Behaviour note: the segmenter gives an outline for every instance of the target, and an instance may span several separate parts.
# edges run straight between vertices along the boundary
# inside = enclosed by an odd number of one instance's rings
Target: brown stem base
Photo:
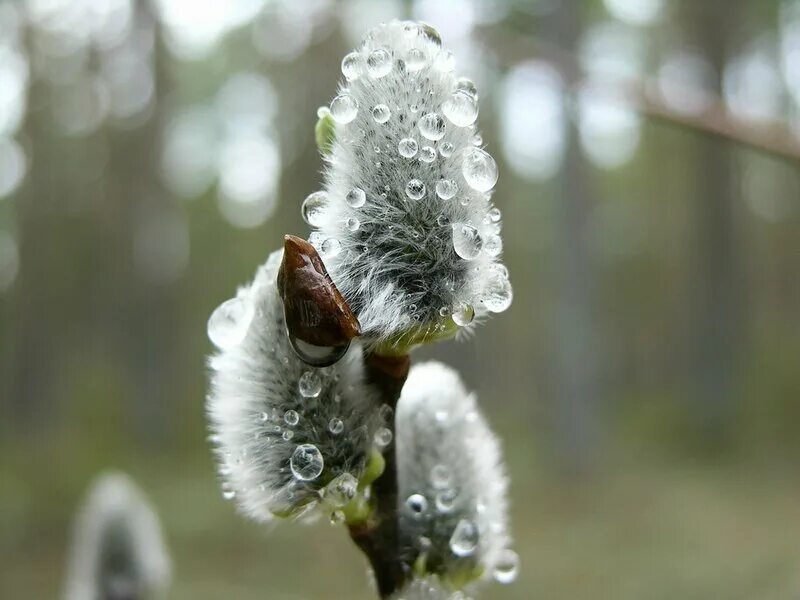
[[[372,517],[365,523],[350,528],[351,538],[367,557],[374,572],[380,597],[385,599],[400,589],[405,581],[407,574],[400,559],[397,521],[398,489],[395,444],[394,440],[384,449],[385,469],[383,473],[372,485],[372,494],[375,499],[375,507]],[[369,353],[365,357],[368,381],[380,390],[383,402],[391,407],[394,412],[410,367],[410,356],[388,357]]]

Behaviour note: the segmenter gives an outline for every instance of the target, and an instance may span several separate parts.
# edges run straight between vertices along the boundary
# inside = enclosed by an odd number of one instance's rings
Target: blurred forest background
[[[0,0],[0,598],[57,598],[73,514],[92,475],[109,466],[129,471],[144,488],[160,512],[175,560],[174,599],[372,598],[363,558],[338,527],[253,527],[220,496],[205,432],[206,318],[279,245],[283,232],[305,235],[299,203],[321,183],[313,133],[317,107],[333,98],[343,56],[373,24],[399,16],[434,24],[457,56],[457,70],[479,84],[483,138],[502,169],[495,199],[505,214],[505,250],[516,301],[466,343],[442,344],[419,355],[440,358],[459,368],[503,440],[512,478],[512,522],[523,568],[516,584],[488,589],[484,597],[500,599],[670,598],[786,599],[800,596],[800,1],[796,0],[153,0]]]

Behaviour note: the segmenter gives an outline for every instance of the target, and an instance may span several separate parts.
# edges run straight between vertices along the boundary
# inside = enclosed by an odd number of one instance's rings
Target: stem
[[[401,588],[407,576],[399,555],[399,544],[397,519],[398,493],[397,471],[395,447],[395,436],[384,451],[385,467],[384,473],[372,484],[372,494],[376,505],[371,518],[364,523],[350,528],[351,538],[367,557],[374,572],[380,597],[385,599]],[[382,401],[391,407],[394,412],[410,367],[410,359],[408,355],[398,356],[384,356],[367,352],[365,359],[368,380],[380,391]]]

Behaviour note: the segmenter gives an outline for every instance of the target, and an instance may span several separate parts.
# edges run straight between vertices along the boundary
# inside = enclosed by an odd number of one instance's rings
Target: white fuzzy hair
[[[431,28],[412,22],[393,22],[375,27],[355,51],[364,74],[341,84],[339,94],[347,94],[358,103],[358,111],[352,122],[335,124],[335,137],[327,161],[324,186],[328,199],[310,239],[319,246],[329,274],[358,317],[368,344],[396,336],[418,324],[430,325],[464,304],[474,308],[477,323],[488,311],[481,303],[499,275],[508,278],[504,268],[498,269],[498,257],[482,251],[472,261],[461,258],[453,248],[453,224],[467,224],[476,228],[484,241],[500,232],[499,212],[494,221],[490,218],[491,194],[471,188],[461,171],[465,155],[476,148],[475,125],[458,126],[444,117],[442,106],[455,90],[459,79],[445,65],[451,56],[429,32]],[[417,123],[427,113],[438,113],[445,121],[445,136],[436,142],[423,138]],[[371,52],[382,48],[391,54],[392,70],[378,79],[370,75],[365,64]],[[456,181],[459,190],[453,198],[443,199],[436,193],[436,183],[443,179]],[[415,178],[425,184],[426,195],[415,201],[406,197],[406,184]],[[415,139],[420,149],[413,158],[400,156],[398,145],[406,137]],[[345,197],[355,186],[366,192],[366,204],[354,209]],[[411,51],[421,51],[425,64],[419,71],[410,71],[405,64]],[[372,109],[381,103],[388,106],[392,116],[382,125],[373,118]],[[341,252],[326,254],[322,245],[327,239],[339,240]],[[436,149],[435,159],[428,164],[419,158],[425,145]],[[352,232],[347,225],[349,219],[357,219],[360,227]],[[444,144],[452,144],[452,153],[446,157],[440,152]]]
[[[491,576],[510,540],[507,528],[507,480],[499,442],[480,413],[474,396],[468,392],[454,370],[440,363],[430,362],[413,366],[397,406],[397,455],[400,525],[400,533],[407,562],[412,565],[421,553],[425,552],[426,570],[447,579],[461,572],[480,573],[484,576]],[[478,537],[475,551],[467,556],[458,556],[451,551],[450,540],[459,523],[466,520],[477,527]],[[410,510],[406,500],[414,494],[420,494],[426,499],[426,508],[420,514]],[[443,512],[436,503],[439,494],[450,494],[451,508]],[[446,474],[446,483],[442,482],[441,471]]]
[[[390,600],[471,600],[465,595],[459,591],[454,592],[441,584],[437,577],[428,577],[422,578],[415,578],[410,581],[399,591],[392,596]]]
[[[325,485],[338,475],[348,473],[359,479],[368,460],[375,431],[381,423],[376,396],[364,381],[364,371],[361,345],[354,341],[344,358],[331,367],[315,368],[304,364],[292,350],[285,327],[282,302],[278,294],[276,279],[283,251],[277,251],[259,268],[252,284],[239,290],[238,297],[252,304],[254,317],[242,342],[231,348],[221,350],[210,358],[211,382],[207,411],[225,496],[234,498],[243,514],[260,521],[269,521],[274,515],[311,516]],[[292,455],[299,444],[314,444],[324,460],[324,470],[310,482],[294,478],[290,464]],[[321,390],[316,398],[304,398],[299,391],[299,380],[305,372],[312,372],[320,378]],[[329,430],[329,423],[334,418],[343,420],[343,429],[338,435]],[[285,415],[289,410],[298,412],[299,420],[295,425],[286,424]]]
[[[98,477],[92,485],[75,523],[66,586],[64,596],[65,600],[107,600],[110,590],[145,600],[164,598],[171,579],[171,564],[156,514],[131,479],[122,473],[109,472]]]

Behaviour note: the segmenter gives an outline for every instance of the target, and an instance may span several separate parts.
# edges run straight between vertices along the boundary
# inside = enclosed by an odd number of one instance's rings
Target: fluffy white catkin
[[[335,123],[334,138],[326,158],[324,190],[310,195],[303,204],[303,216],[314,229],[309,239],[317,246],[333,280],[358,317],[367,342],[390,341],[416,328],[431,333],[456,325],[466,327],[489,312],[500,312],[509,307],[513,295],[506,268],[499,261],[502,248],[500,211],[492,204],[491,193],[497,179],[497,165],[481,147],[482,139],[476,128],[478,93],[470,79],[456,77],[452,52],[443,48],[438,34],[429,26],[413,22],[394,22],[378,26],[341,62],[344,79],[328,113]]]
[[[397,407],[397,435],[396,439],[401,543],[407,563],[423,568],[424,572],[437,574],[445,581],[460,587],[465,582],[483,576],[493,576],[500,581],[510,581],[516,573],[516,555],[509,549],[510,539],[507,528],[507,480],[499,443],[478,409],[474,396],[467,391],[454,370],[440,363],[428,362],[412,367]]]
[[[426,577],[424,578],[415,578],[410,581],[398,592],[392,596],[392,600],[470,600],[470,598],[460,591],[453,591],[443,586],[437,577]]]
[[[99,477],[92,485],[75,523],[64,600],[106,600],[110,598],[135,598],[139,600],[153,600],[165,597],[171,576],[171,564],[156,514],[132,481],[122,473],[107,473]]]
[[[220,350],[210,359],[211,383],[207,403],[207,411],[223,484],[223,497],[234,500],[246,515],[260,521],[268,521],[274,516],[313,516],[312,511],[325,496],[327,509],[343,504],[351,498],[368,462],[376,433],[383,427],[376,396],[365,383],[361,345],[355,341],[342,360],[330,367],[314,368],[303,363],[292,350],[286,331],[282,302],[277,291],[276,279],[283,252],[278,250],[258,270],[251,285],[240,288],[236,297],[222,304],[209,319],[209,335]]]

